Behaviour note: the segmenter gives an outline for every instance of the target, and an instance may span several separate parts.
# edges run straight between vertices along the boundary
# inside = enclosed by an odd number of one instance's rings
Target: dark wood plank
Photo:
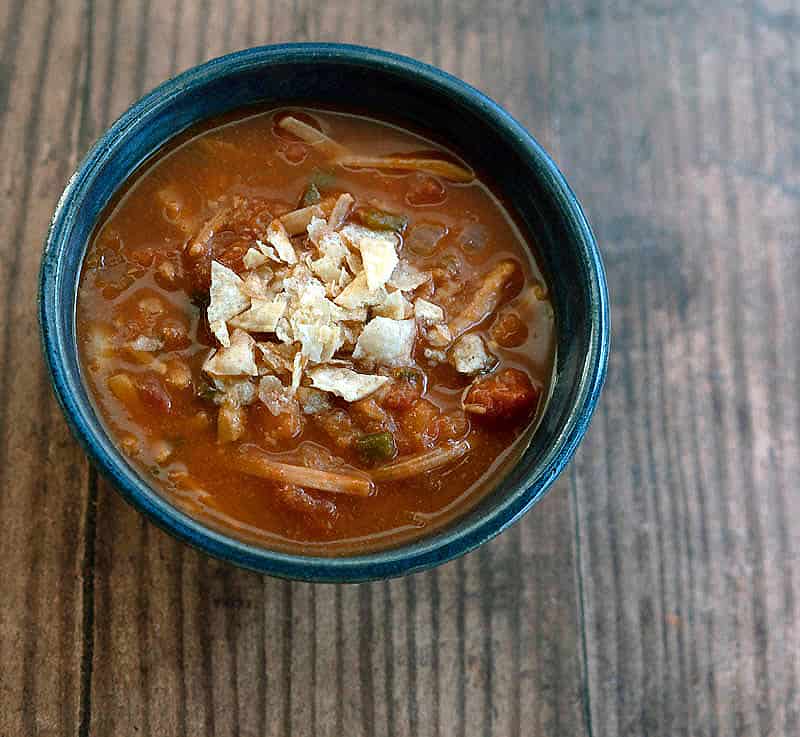
[[[61,734],[63,729],[76,734],[79,725],[85,592],[86,465],[81,453],[73,443],[49,390],[38,342],[35,305],[36,286],[42,239],[57,197],[81,147],[86,147],[80,127],[85,73],[83,42],[85,24],[81,13],[70,15],[48,0],[5,3],[2,9],[0,88],[0,149],[3,161],[0,212],[5,228],[0,265],[2,304],[0,355],[0,473],[3,477],[0,498],[0,573],[2,577],[0,620],[0,734]]]
[[[579,556],[593,731],[598,735],[786,735],[798,732],[798,557],[800,538],[790,522],[800,511],[796,491],[800,475],[797,378],[798,334],[792,315],[798,306],[797,45],[800,18],[797,3],[576,3],[570,7],[555,4],[550,8],[552,119],[558,121],[554,151],[589,210],[606,257],[613,301],[614,358],[600,411],[570,473],[579,533]]]
[[[172,541],[123,504],[102,481],[97,489],[95,593],[90,702],[92,735],[109,735],[135,729],[141,734],[286,735],[419,735],[528,734],[532,724],[541,735],[580,734],[584,732],[569,506],[565,488],[554,493],[529,520],[477,554],[430,573],[399,581],[352,587],[315,586],[274,581],[212,561]],[[402,2],[373,5],[300,3],[291,9],[278,2],[261,5],[120,2],[118,9],[97,9],[94,86],[105,107],[97,107],[99,129],[145,89],[184,67],[250,43],[313,38],[361,42],[408,53],[437,62],[501,96],[532,127],[547,125],[547,113],[530,98],[513,94],[516,87],[531,88],[541,60],[531,69],[518,51],[540,37],[542,28],[524,13],[480,13],[478,2],[412,9]],[[494,46],[498,37],[507,39],[501,49]]]

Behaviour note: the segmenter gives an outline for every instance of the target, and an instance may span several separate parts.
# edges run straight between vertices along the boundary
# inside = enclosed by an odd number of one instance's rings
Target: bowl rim
[[[521,124],[489,97],[457,77],[416,59],[369,47],[335,43],[290,43],[249,48],[210,60],[162,83],[130,106],[94,144],[70,178],[58,202],[47,233],[39,278],[38,308],[42,346],[55,394],[74,436],[98,469],[109,479],[123,498],[169,534],[208,554],[237,565],[276,577],[317,582],[359,582],[389,578],[428,569],[471,551],[515,523],[542,498],[569,461],[588,426],[606,376],[610,343],[609,301],[604,267],[592,230],[578,200],[551,157]],[[493,124],[503,137],[513,139],[537,165],[553,199],[569,227],[587,269],[590,312],[590,336],[575,398],[567,418],[547,448],[535,476],[528,474],[510,490],[507,497],[478,519],[388,548],[350,556],[329,557],[281,552],[245,542],[211,528],[181,511],[132,470],[118,449],[98,432],[101,423],[89,401],[79,401],[81,387],[65,368],[62,355],[72,347],[58,320],[58,297],[64,276],[59,266],[65,251],[62,235],[75,217],[77,201],[84,185],[95,177],[132,129],[176,98],[220,77],[264,66],[312,61],[357,64],[414,78],[476,110]]]

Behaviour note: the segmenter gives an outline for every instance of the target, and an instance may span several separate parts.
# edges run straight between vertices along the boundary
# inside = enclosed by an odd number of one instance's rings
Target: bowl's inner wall
[[[408,78],[391,70],[339,60],[326,62],[323,57],[304,64],[272,62],[268,70],[246,68],[231,76],[209,81],[187,95],[174,96],[132,122],[133,131],[108,143],[114,149],[97,170],[90,173],[65,240],[67,244],[58,267],[57,311],[66,345],[75,346],[75,310],[78,276],[93,226],[112,196],[139,165],[176,134],[200,120],[249,105],[315,104],[360,111],[429,132],[461,153],[467,162],[492,181],[534,242],[537,259],[548,282],[557,321],[557,366],[551,398],[527,452],[498,487],[481,500],[467,515],[449,525],[451,531],[478,518],[527,483],[574,407],[591,340],[591,323],[583,317],[595,310],[586,284],[592,280],[589,267],[573,243],[584,238],[575,222],[565,220],[564,207],[553,193],[560,190],[548,168],[531,158],[523,140],[512,140],[499,130],[492,116],[473,109],[424,80]],[[66,351],[66,369],[74,378],[80,375],[76,349]],[[94,422],[94,430],[104,436],[102,424]],[[541,489],[552,479],[542,479]],[[90,404],[88,396],[79,398]]]

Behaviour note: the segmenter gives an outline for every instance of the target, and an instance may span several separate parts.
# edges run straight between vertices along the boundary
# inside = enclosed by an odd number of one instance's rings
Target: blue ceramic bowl
[[[588,426],[605,377],[609,347],[609,306],[604,270],[592,232],[576,198],[552,160],[526,130],[494,102],[464,82],[419,61],[372,49],[335,44],[293,44],[249,49],[208,62],[165,83],[133,105],[93,147],[67,185],[53,217],[41,266],[39,310],[43,347],[55,392],[72,430],[93,462],[118,488],[123,497],[170,534],[212,555],[250,569],[286,578],[320,581],[352,582],[391,577],[429,568],[472,550],[512,524],[540,500],[570,458]],[[551,290],[558,331],[557,366],[551,397],[527,449],[499,484],[462,518],[409,544],[361,555],[333,558],[286,554],[247,544],[210,528],[179,511],[126,462],[94,410],[81,375],[76,344],[76,294],[81,265],[92,229],[108,201],[137,167],[176,134],[199,121],[253,103],[281,105],[304,103],[351,107],[430,131],[464,154],[469,163],[490,176],[537,245],[537,257]]]

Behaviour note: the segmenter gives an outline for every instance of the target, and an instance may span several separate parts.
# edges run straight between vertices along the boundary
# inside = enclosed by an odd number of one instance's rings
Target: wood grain
[[[165,78],[202,60],[251,44],[305,39],[344,40],[385,47],[437,63],[498,95],[532,127],[547,127],[547,111],[530,98],[513,95],[512,79],[527,89],[544,57],[544,36],[526,8],[506,5],[484,14],[482,4],[450,2],[417,8],[404,3],[214,3],[87,0],[56,5],[20,2],[6,8],[3,84],[3,150],[14,165],[6,174],[5,221],[17,223],[0,271],[10,317],[3,324],[3,445],[6,492],[0,500],[4,596],[0,602],[0,735],[59,734],[98,735],[458,735],[530,733],[577,735],[585,732],[569,500],[562,487],[529,520],[478,553],[433,572],[399,581],[352,587],[315,586],[273,581],[208,559],[166,537],[126,506],[87,465],[67,435],[49,391],[39,357],[32,310],[40,241],[58,193],[77,158],[103,129],[138,96]],[[518,50],[535,43],[542,49],[532,68]]]
[[[0,559],[2,567],[2,597],[0,617],[0,734],[59,734],[63,728],[75,734],[81,693],[81,656],[84,594],[80,581],[86,541],[85,530],[87,468],[81,453],[71,440],[49,391],[39,352],[34,301],[40,246],[52,205],[76,159],[81,123],[73,100],[80,99],[83,79],[79,48],[83,32],[82,17],[64,17],[45,0],[5,5],[0,36],[3,40],[0,97],[2,172],[0,211],[5,228],[0,274],[3,319],[0,347],[0,407],[2,492],[0,496]],[[65,66],[75,70],[68,78],[60,72]]]
[[[800,659],[798,488],[800,484],[800,329],[800,164],[798,104],[800,8],[796,0],[727,3],[723,0],[627,0],[370,2],[134,0],[8,0],[0,6],[1,221],[7,226],[0,263],[0,432],[0,736],[57,735],[499,735],[623,735],[783,737],[800,733]],[[210,57],[253,44],[297,40],[341,40],[375,45],[433,62],[490,92],[528,126],[556,158],[587,208],[605,256],[612,295],[613,357],[607,388],[589,435],[554,493],[520,524],[478,552],[434,571],[398,581],[350,587],[318,586],[280,582],[230,568],[183,547],[144,521],[87,467],[51,396],[39,351],[33,306],[41,240],[63,182],[94,138],[140,94],[172,74]]]
[[[559,42],[551,46],[554,152],[589,209],[607,262],[611,289],[614,357],[600,412],[569,474],[577,523],[592,729],[596,735],[788,735],[800,732],[798,588],[800,537],[792,520],[799,513],[800,449],[798,442],[798,330],[794,318],[798,305],[798,37],[800,18],[798,3],[731,3],[707,2],[605,4],[586,1],[551,9],[547,20]]]

